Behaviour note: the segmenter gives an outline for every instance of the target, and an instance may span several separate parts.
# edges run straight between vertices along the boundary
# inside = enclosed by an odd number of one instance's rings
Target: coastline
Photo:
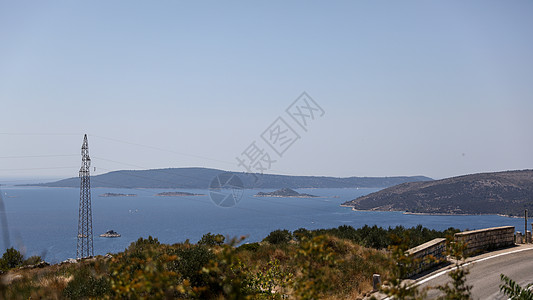
[[[405,215],[411,215],[432,216],[487,216],[494,215],[502,217],[517,219],[520,219],[524,217],[522,216],[513,216],[502,214],[483,214],[481,213],[477,214],[473,214],[441,213],[425,213],[411,212],[395,210],[361,210],[349,205],[342,204],[339,206],[344,207],[351,208],[352,211],[363,212],[373,211],[388,212],[400,212]]]
[[[284,198],[324,198],[326,197],[312,196],[291,196],[273,195],[257,195],[257,194],[253,196],[256,197],[267,197]]]

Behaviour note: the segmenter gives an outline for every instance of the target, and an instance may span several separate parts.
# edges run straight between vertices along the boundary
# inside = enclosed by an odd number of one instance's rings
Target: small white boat
[[[100,235],[100,237],[113,238],[120,237],[121,235],[113,230],[109,230],[105,233]]]

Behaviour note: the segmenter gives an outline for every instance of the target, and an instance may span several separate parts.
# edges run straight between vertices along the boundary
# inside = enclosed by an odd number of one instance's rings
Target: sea
[[[299,228],[316,229],[337,227],[341,225],[349,225],[357,228],[367,225],[387,228],[399,225],[410,227],[420,224],[431,229],[443,230],[452,227],[464,230],[469,230],[508,225],[515,226],[516,230],[523,231],[525,220],[494,215],[470,215],[466,216],[434,215],[415,215],[396,212],[354,211],[350,208],[340,206],[343,202],[380,190],[376,189],[335,188],[297,189],[300,193],[315,194],[318,198],[297,198],[253,197],[259,192],[270,192],[274,189],[243,189],[235,206],[221,207],[211,200],[208,190],[192,189],[181,189],[177,191],[200,194],[204,196],[155,196],[162,192],[177,192],[169,189],[136,189],[92,188],[91,194],[94,247],[95,255],[121,252],[140,237],[156,237],[161,242],[171,244],[189,241],[195,243],[206,233],[223,234],[228,238],[246,236],[244,243],[260,241],[272,231],[278,229],[295,230]],[[76,256],[80,190],[76,188],[2,186],[1,190],[5,212],[1,213],[0,250],[4,252],[6,248],[14,247],[28,256],[39,255],[48,262],[57,263]],[[118,238],[106,238],[98,236],[108,230],[114,230],[122,235]],[[104,193],[137,194],[133,197],[101,197]]]

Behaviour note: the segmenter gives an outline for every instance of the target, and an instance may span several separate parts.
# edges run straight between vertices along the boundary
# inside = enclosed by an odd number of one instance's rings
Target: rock
[[[70,258],[60,263],[60,265],[65,264],[74,264],[78,262],[76,259]]]
[[[45,267],[50,266],[50,264],[44,261],[42,261],[35,265],[36,268],[41,268]]]

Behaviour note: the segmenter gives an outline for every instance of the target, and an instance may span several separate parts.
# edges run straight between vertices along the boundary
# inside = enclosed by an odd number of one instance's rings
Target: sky
[[[382,176],[419,175],[441,178],[473,173],[533,168],[533,1],[84,1],[0,1],[0,179],[76,177],[81,164],[80,149],[84,134],[88,134],[94,175],[116,170],[180,167],[208,167],[234,171],[259,170],[273,174],[338,176]]]

